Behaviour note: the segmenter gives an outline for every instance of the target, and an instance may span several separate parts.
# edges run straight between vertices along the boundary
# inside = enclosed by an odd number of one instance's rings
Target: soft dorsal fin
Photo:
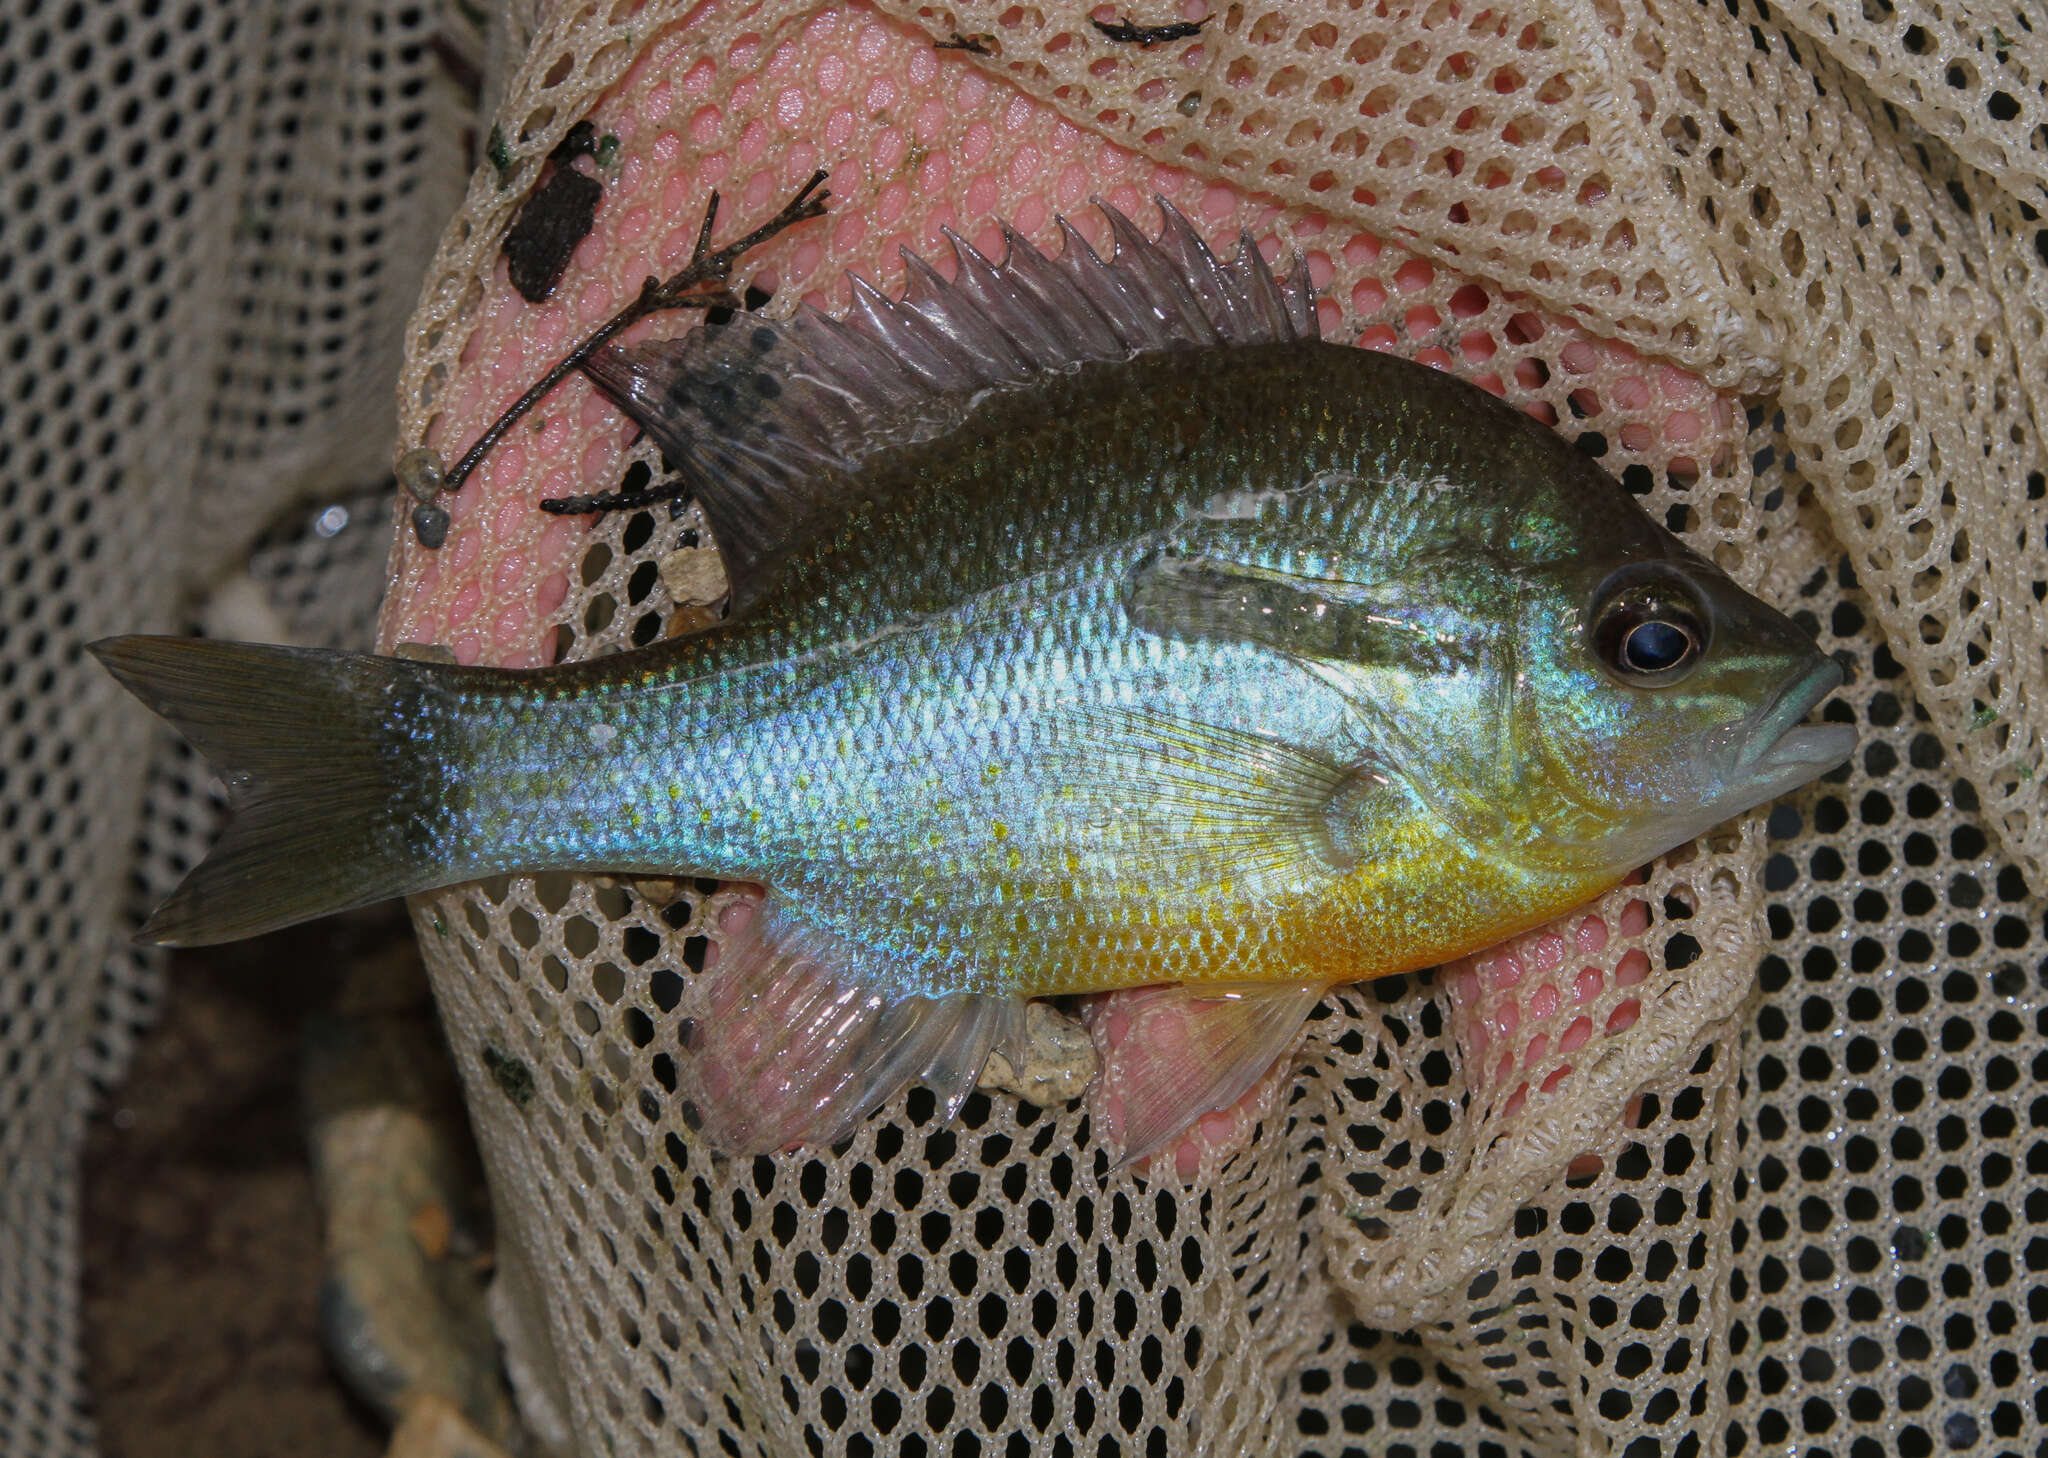
[[[1299,254],[1286,281],[1277,280],[1247,233],[1233,262],[1219,261],[1184,216],[1160,198],[1166,228],[1157,242],[1102,202],[1117,246],[1106,261],[1062,218],[1063,249],[1050,257],[1005,226],[1006,256],[997,265],[948,231],[958,265],[952,282],[907,251],[908,290],[894,302],[856,276],[853,307],[843,322],[806,306],[785,324],[746,315],[672,339],[599,351],[584,368],[687,476],[724,554],[738,613],[766,587],[775,561],[822,531],[861,463],[880,450],[935,438],[954,426],[983,391],[1020,387],[1045,373],[1173,349],[1274,343],[1318,337],[1312,287]]]

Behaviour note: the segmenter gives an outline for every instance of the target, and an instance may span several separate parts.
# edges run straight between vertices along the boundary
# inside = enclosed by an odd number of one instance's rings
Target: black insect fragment
[[[1091,24],[1108,40],[1118,43],[1146,46],[1198,36],[1209,17],[1200,20],[1179,22],[1152,26],[1141,26],[1126,20],[1107,22],[1091,19]]]
[[[982,33],[964,35],[955,31],[949,40],[934,43],[933,48],[937,50],[959,50],[982,56],[993,56],[995,52],[993,35]]]

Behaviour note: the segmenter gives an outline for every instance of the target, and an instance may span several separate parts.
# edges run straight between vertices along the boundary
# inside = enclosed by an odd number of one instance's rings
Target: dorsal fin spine
[[[1139,280],[1153,314],[1170,334],[1191,336],[1183,341],[1199,346],[1223,343],[1224,337],[1209,316],[1186,269],[1174,267],[1174,260],[1157,244],[1146,238],[1128,217],[1097,199],[1094,204],[1108,217],[1117,246],[1111,268],[1122,267],[1130,277]],[[1173,217],[1166,218],[1165,234],[1172,233]]]
[[[1154,197],[1166,222],[1157,246],[1176,265],[1225,339],[1241,338],[1250,333],[1257,313],[1231,288],[1228,274],[1182,213],[1165,196]]]
[[[995,321],[1020,352],[1029,367],[1041,370],[1054,367],[1057,360],[1072,355],[1071,339],[1049,328],[1040,311],[1017,307],[1015,295],[1027,288],[1027,282],[1013,270],[1006,278],[1005,273],[949,228],[943,232],[958,261],[954,286]]]
[[[922,320],[928,328],[950,340],[991,383],[1020,383],[1033,373],[1032,363],[989,309],[948,309],[945,304],[952,286],[929,264],[906,248],[900,251],[908,282],[902,306]]]

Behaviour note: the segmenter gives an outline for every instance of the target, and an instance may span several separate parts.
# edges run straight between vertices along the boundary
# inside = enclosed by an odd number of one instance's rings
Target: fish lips
[[[1731,797],[1742,800],[1742,809],[1763,802],[1811,780],[1844,762],[1853,751],[1858,737],[1853,726],[1841,723],[1809,724],[1802,722],[1815,706],[1842,685],[1844,674],[1833,660],[1821,657],[1808,671],[1790,680],[1744,727],[1726,777]]]

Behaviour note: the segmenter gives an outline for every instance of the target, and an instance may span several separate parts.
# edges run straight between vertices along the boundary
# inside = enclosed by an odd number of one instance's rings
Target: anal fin
[[[941,996],[904,993],[862,982],[840,970],[854,959],[834,956],[831,938],[781,915],[771,905],[726,938],[719,957],[693,988],[692,1020],[685,1041],[685,1088],[709,1140],[730,1153],[769,1153],[796,1144],[827,1146],[845,1140],[865,1117],[910,1083],[921,1082],[935,1094],[945,1118],[953,1116],[972,1090],[991,1049],[1020,1044],[1023,1003],[1011,997],[966,993]]]
[[[1103,1068],[1090,1104],[1122,1164],[1128,1165],[1160,1150],[1203,1115],[1233,1106],[1292,1046],[1327,986],[1318,981],[1179,986],[1145,990],[1109,1015],[1130,1018],[1128,1029],[1104,1029],[1098,1037]]]

